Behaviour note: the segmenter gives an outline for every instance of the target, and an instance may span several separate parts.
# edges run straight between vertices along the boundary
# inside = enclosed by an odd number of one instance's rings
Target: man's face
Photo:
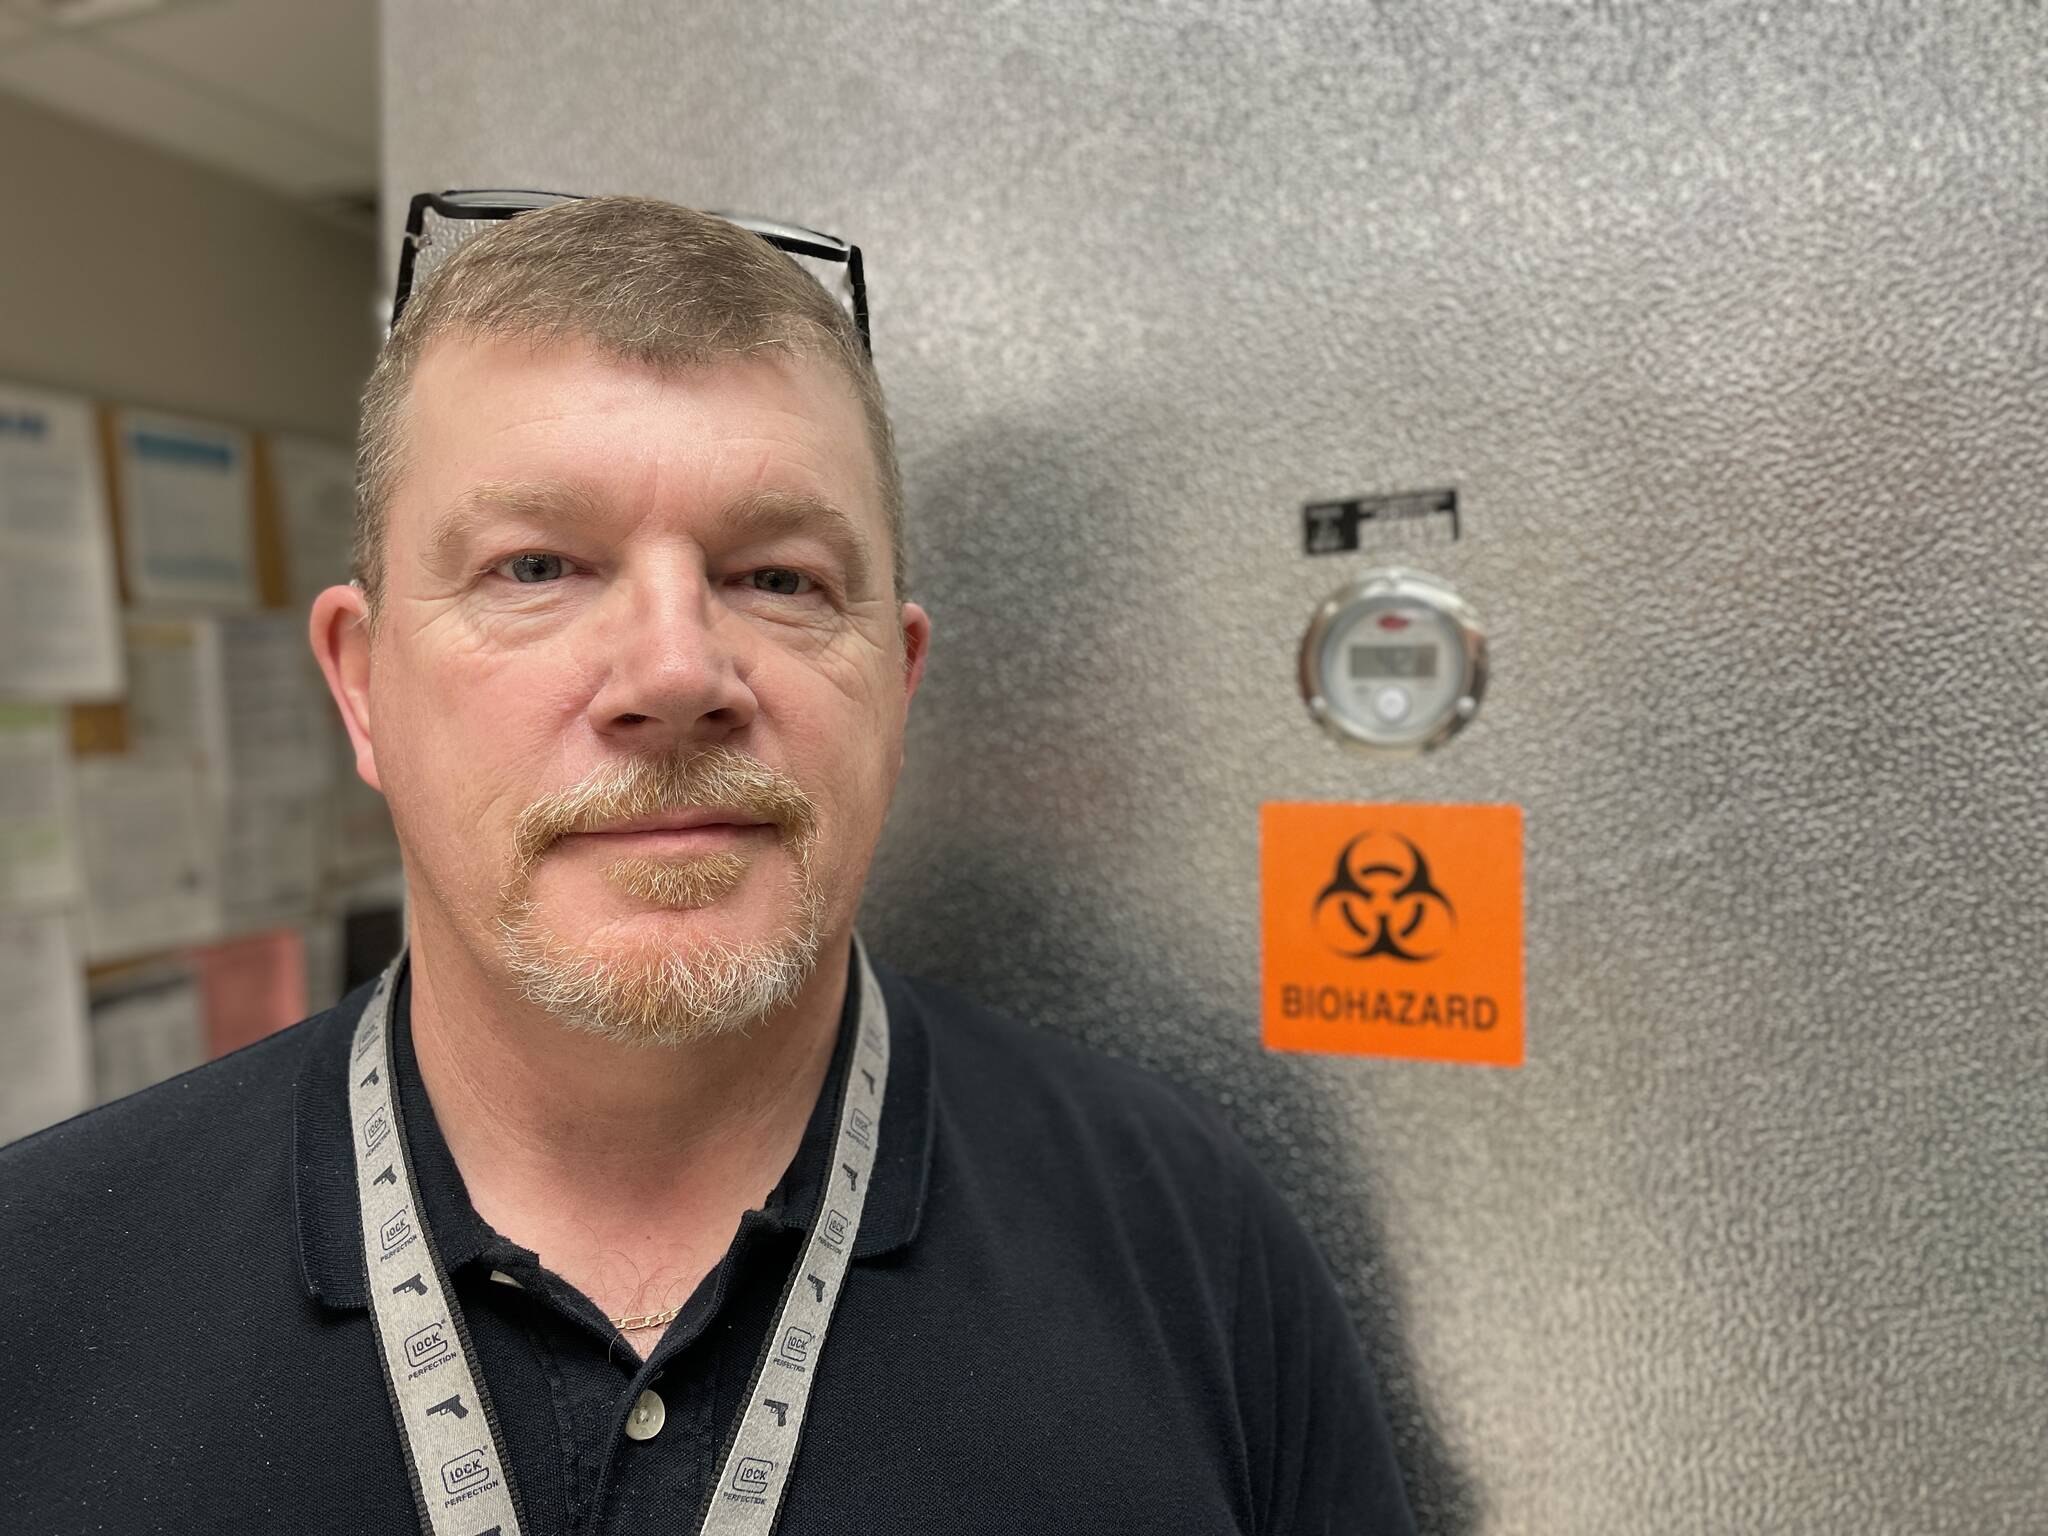
[[[927,620],[893,594],[891,548],[863,415],[850,385],[828,364],[767,355],[672,374],[614,360],[577,341],[545,346],[443,337],[428,348],[415,375],[407,422],[407,467],[389,508],[383,609],[372,641],[358,762],[389,799],[423,921],[452,932],[486,972],[535,996],[533,968],[660,993],[692,957],[772,959],[848,932],[900,765],[904,718],[921,671]],[[668,1032],[672,1039],[742,1020],[712,1020]],[[574,986],[551,1001],[574,1013]]]

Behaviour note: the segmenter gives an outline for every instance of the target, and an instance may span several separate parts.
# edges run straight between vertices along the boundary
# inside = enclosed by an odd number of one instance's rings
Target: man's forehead
[[[458,430],[481,419],[522,412],[560,397],[586,396],[614,403],[634,398],[676,402],[751,402],[793,412],[851,443],[865,438],[865,424],[859,393],[842,368],[824,357],[777,346],[697,357],[639,356],[576,332],[536,336],[459,333],[443,333],[427,341],[415,366],[407,400],[412,414]]]
[[[872,520],[880,528],[878,468],[858,397],[840,369],[824,360],[778,352],[731,356],[684,367],[625,359],[580,336],[548,341],[459,335],[434,338],[423,355],[409,401],[414,454],[409,521],[429,529],[429,543],[442,548],[495,516],[590,524],[635,499],[630,467],[673,458],[688,467],[694,450],[726,433],[745,443],[757,429],[764,447],[760,460],[727,464],[745,486],[709,487],[708,514],[730,525],[793,530],[804,520],[856,530]],[[696,490],[688,476],[666,488],[671,496]]]

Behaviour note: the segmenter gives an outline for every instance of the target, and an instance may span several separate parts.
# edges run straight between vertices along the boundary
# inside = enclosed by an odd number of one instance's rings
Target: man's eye
[[[518,583],[536,583],[557,580],[565,573],[565,563],[560,556],[541,553],[524,553],[501,563],[496,569]]]
[[[753,587],[780,595],[800,595],[813,589],[814,584],[809,577],[798,571],[788,568],[765,568],[748,573]]]

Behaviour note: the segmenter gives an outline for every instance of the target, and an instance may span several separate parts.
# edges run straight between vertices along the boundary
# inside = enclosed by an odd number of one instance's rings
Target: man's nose
[[[702,572],[676,572],[619,585],[606,598],[607,615],[598,639],[604,679],[587,709],[591,726],[600,734],[637,750],[651,751],[721,742],[751,725],[759,706],[749,680],[743,620],[726,609]]]

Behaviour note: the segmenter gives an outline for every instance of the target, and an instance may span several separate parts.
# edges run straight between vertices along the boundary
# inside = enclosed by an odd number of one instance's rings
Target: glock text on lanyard
[[[423,1532],[432,1536],[520,1536],[519,1504],[498,1423],[419,1201],[393,1083],[392,1010],[403,952],[386,971],[357,1025],[352,1046],[349,1095],[365,1260],[382,1367],[408,1458]],[[704,1536],[766,1536],[774,1527],[797,1451],[813,1377],[857,1235],[876,1155],[889,1055],[886,1007],[862,944],[853,945],[859,994],[858,1038],[844,1077],[833,1167],[847,1171],[847,1188],[829,1180],[801,1257],[786,1286],[780,1312],[755,1371],[717,1483],[710,1492],[700,1529]]]

